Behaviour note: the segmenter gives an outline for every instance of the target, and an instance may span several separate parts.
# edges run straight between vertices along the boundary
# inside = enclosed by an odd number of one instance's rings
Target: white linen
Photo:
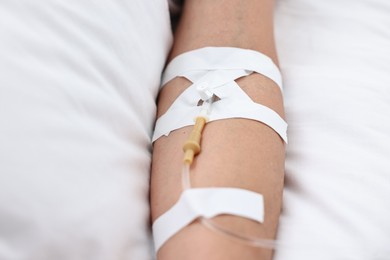
[[[276,27],[276,39],[284,83],[285,108],[289,125],[289,144],[287,148],[286,171],[286,180],[283,212],[281,217],[278,238],[283,243],[290,246],[277,249],[274,260],[353,260],[388,260],[390,255],[390,111],[390,2],[386,0],[338,0],[324,1],[302,0],[278,0],[276,7],[275,21]]]
[[[152,259],[148,200],[151,133],[155,118],[155,99],[159,88],[161,72],[172,41],[167,0],[97,1],[78,0],[74,1],[25,1],[5,0],[0,2],[0,259],[13,260],[92,259],[96,260],[139,259]]]

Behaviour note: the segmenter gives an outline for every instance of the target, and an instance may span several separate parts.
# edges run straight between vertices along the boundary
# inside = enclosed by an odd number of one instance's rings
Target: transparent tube
[[[333,251],[340,251],[351,254],[356,251],[354,248],[347,248],[345,246],[332,246],[326,243],[314,244],[310,242],[306,243],[302,241],[298,241],[287,243],[283,243],[277,240],[246,236],[246,235],[228,229],[218,224],[211,218],[200,217],[198,220],[203,226],[214,232],[224,235],[228,238],[232,239],[250,246],[269,249],[277,249],[281,247],[304,251],[306,253],[314,253]],[[182,170],[182,185],[183,191],[192,188],[190,174],[190,169],[193,159],[200,150],[199,148],[197,152],[192,151],[191,160],[184,160],[184,164]],[[203,103],[201,112],[199,117],[204,119],[207,123],[206,119],[211,109],[211,105],[216,97],[214,95],[213,98],[208,99]],[[200,146],[200,138],[205,122],[197,127],[197,139],[191,138],[190,136],[189,140],[196,143]],[[197,120],[194,127],[197,125]],[[192,146],[188,149],[191,150]]]
[[[182,185],[183,191],[191,188],[190,175],[190,164],[186,163],[185,162],[183,166],[182,177]]]

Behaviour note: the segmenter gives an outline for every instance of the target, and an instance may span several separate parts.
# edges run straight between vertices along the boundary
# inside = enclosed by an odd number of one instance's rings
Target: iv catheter
[[[157,120],[154,134],[152,140],[156,140],[162,136],[168,136],[171,131],[193,124],[193,129],[183,147],[184,154],[181,181],[183,190],[177,202],[167,211],[155,220],[152,227],[154,236],[154,243],[156,252],[173,236],[188,225],[197,219],[205,228],[241,243],[251,246],[272,249],[287,247],[308,252],[318,253],[319,251],[340,250],[340,248],[323,245],[315,245],[308,243],[285,243],[275,240],[248,236],[221,226],[213,218],[219,215],[224,214],[243,217],[261,224],[264,220],[264,199],[261,194],[244,189],[234,188],[205,188],[191,187],[191,166],[195,158],[201,151],[201,143],[202,133],[207,123],[216,120],[232,118],[244,118],[254,120],[265,124],[277,133],[283,141],[287,144],[287,123],[272,109],[252,101],[238,85],[235,80],[255,72],[263,75],[274,82],[282,90],[282,81],[280,71],[269,57],[255,51],[237,48],[225,47],[207,47],[179,55],[168,64],[163,76],[162,85],[176,77],[185,77],[193,83],[175,100],[166,113]]]
[[[232,118],[244,118],[259,121],[270,127],[287,143],[287,124],[275,111],[263,105],[254,102],[236,83],[236,79],[256,72],[264,75],[273,81],[282,89],[281,75],[278,69],[269,57],[255,51],[226,47],[208,47],[181,54],[171,61],[164,73],[163,84],[178,76],[184,77],[193,82],[174,102],[165,114],[157,120],[153,141],[164,135],[169,135],[170,132],[184,126],[195,125],[183,147],[184,152],[182,176],[182,183],[183,191],[178,201],[166,212],[154,221],[153,228],[155,247],[157,251],[169,239],[183,228],[197,219],[209,229],[250,245],[271,248],[275,247],[276,243],[271,240],[248,237],[229,230],[217,224],[212,218],[222,214],[232,215],[245,218],[261,224],[264,220],[264,199],[261,194],[244,189],[224,187],[218,187],[200,188],[191,186],[190,175],[191,165],[195,157],[201,150],[201,140],[203,129],[209,121]],[[195,124],[191,119],[195,118]]]

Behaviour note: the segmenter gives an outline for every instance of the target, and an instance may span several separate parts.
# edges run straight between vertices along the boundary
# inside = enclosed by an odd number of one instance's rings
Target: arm
[[[274,239],[280,211],[284,168],[284,146],[282,140],[273,130],[261,123],[244,119],[229,119],[207,123],[202,139],[202,151],[195,161],[192,172],[192,182],[195,187],[217,186],[224,187],[239,187],[263,194],[265,201],[265,223],[259,224],[235,216],[220,216],[215,219],[222,225],[255,236]],[[257,50],[276,60],[272,29],[272,1],[266,0],[187,0],[175,37],[175,43],[171,54],[171,58],[187,51],[207,46],[229,46]],[[273,253],[269,250],[250,247],[209,231],[195,221],[185,228],[167,242],[158,253],[159,259],[270,259]],[[186,127],[173,132],[167,137],[163,137],[155,142],[153,157],[151,193],[152,219],[154,220],[172,206],[177,200],[181,192],[182,147],[192,127]],[[236,81],[253,100],[269,107],[283,116],[283,107],[282,96],[278,87],[270,80],[260,74],[253,74]],[[177,78],[168,83],[160,93],[158,108],[158,116],[162,115],[176,98],[190,83],[182,78]]]

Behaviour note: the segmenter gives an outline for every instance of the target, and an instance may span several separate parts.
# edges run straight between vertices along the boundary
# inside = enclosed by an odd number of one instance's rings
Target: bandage
[[[233,188],[193,188],[183,191],[178,201],[173,207],[154,222],[152,227],[154,236],[154,242],[156,251],[171,237],[176,233],[199,217],[212,218],[219,215],[226,214],[240,216],[255,221],[259,223],[263,222],[264,217],[263,204],[263,196],[257,193],[241,189]]]
[[[243,217],[261,223],[264,217],[264,204],[262,195],[251,191],[235,188],[191,188],[189,173],[190,166],[195,155],[200,152],[200,140],[203,128],[208,121],[232,118],[243,118],[260,121],[270,127],[287,143],[287,124],[276,112],[265,106],[255,103],[237,84],[235,80],[241,77],[249,75],[254,72],[264,75],[273,81],[282,89],[282,84],[280,72],[270,58],[256,51],[225,47],[207,47],[182,54],[174,59],[168,66],[163,76],[162,85],[176,77],[185,77],[193,83],[174,102],[165,114],[157,120],[153,141],[164,135],[168,135],[172,131],[188,125],[192,125],[196,122],[189,139],[184,146],[185,151],[183,173],[182,177],[184,190],[175,205],[153,222],[153,232],[156,252],[160,249],[163,244],[183,228],[199,218],[214,230],[220,229],[210,219],[216,216],[226,214]],[[270,245],[269,241],[262,240],[257,244]]]
[[[212,112],[207,119],[211,121],[232,118],[245,118],[259,121],[267,125],[277,132],[283,140],[287,143],[287,125],[283,119],[273,110],[260,104],[255,103],[237,84],[234,80],[252,73],[256,72],[265,76],[273,81],[282,89],[282,82],[280,72],[270,58],[256,51],[227,47],[207,47],[201,49],[185,53],[180,55],[169,64],[163,76],[163,85],[169,81],[176,77],[184,77],[194,83],[189,87],[178,97],[165,114],[157,120],[155,130],[153,137],[153,141],[164,135],[168,135],[171,131],[194,124],[193,120],[200,112],[201,108],[198,106],[199,100],[204,100],[206,95],[214,95],[221,99],[213,104]]]

